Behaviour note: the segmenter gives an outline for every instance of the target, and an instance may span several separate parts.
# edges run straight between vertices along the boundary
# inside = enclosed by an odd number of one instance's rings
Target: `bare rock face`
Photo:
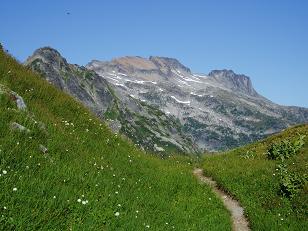
[[[162,152],[154,146],[156,142],[160,146],[166,147],[165,150],[180,152],[196,152],[197,148],[193,143],[190,137],[182,131],[181,125],[174,116],[164,114],[164,113],[156,107],[148,105],[131,95],[127,95],[126,92],[118,91],[118,89],[105,78],[93,71],[84,67],[70,64],[54,49],[47,47],[36,50],[32,56],[28,58],[25,64],[40,74],[48,81],[52,84],[73,96],[84,104],[106,122],[114,132],[124,134],[136,144],[146,150],[156,152]],[[114,77],[114,69],[120,67],[119,71],[129,73],[133,73],[138,70],[141,72],[147,72],[158,71],[157,67],[151,61],[138,57],[123,57],[102,65],[106,72],[110,71],[110,76]],[[93,61],[93,65],[97,65],[101,66],[101,62],[97,61]]]
[[[252,96],[257,97],[259,96],[257,92],[254,89],[251,82],[250,78],[244,75],[239,75],[235,74],[232,70],[214,70],[209,73],[209,76],[217,82],[221,84],[225,87],[235,92],[239,92]]]
[[[165,151],[190,152],[200,151],[204,149],[213,151],[235,147],[264,137],[294,124],[308,122],[308,109],[304,108],[280,106],[263,97],[256,92],[249,77],[237,74],[230,70],[215,70],[207,74],[195,74],[177,60],[172,58],[151,56],[149,59],[140,57],[129,56],[106,61],[91,61],[85,68],[67,63],[58,52],[50,48],[43,48],[38,50],[27,60],[26,64],[42,74],[47,80],[75,97],[104,119],[108,119],[113,129],[119,128],[119,132],[124,134],[136,144],[147,150],[159,152]],[[85,73],[89,73],[91,77],[85,78]],[[157,147],[163,148],[157,151]]]
[[[42,74],[47,81],[64,91],[72,95],[94,111],[94,112],[101,116],[113,102],[113,98],[108,86],[107,81],[103,78],[99,77],[96,73],[81,66],[70,64],[61,56],[59,52],[54,49],[47,47],[35,51],[33,55],[27,59],[25,65],[31,66],[32,69]]]

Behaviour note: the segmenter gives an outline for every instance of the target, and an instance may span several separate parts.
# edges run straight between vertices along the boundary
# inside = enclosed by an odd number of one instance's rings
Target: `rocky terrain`
[[[73,96],[83,103],[102,119],[106,121],[109,126],[114,132],[123,134],[143,149],[163,154],[167,152],[176,152],[189,153],[198,151],[198,148],[193,143],[191,138],[184,132],[181,124],[177,118],[173,115],[169,115],[164,113],[156,107],[138,99],[119,91],[117,87],[91,70],[81,66],[70,64],[55,50],[51,48],[42,48],[34,52],[33,56],[29,57],[25,64],[43,76],[47,81]]]
[[[95,60],[92,61],[84,67],[70,64],[55,50],[51,48],[39,48],[24,64],[38,72],[51,83],[77,98],[99,116],[106,121],[113,130],[127,136],[136,144],[147,150],[163,153],[167,151],[194,152],[205,150],[213,151],[235,147],[261,138],[295,124],[308,122],[308,109],[297,107],[289,107],[278,105],[258,94],[254,88],[249,77],[237,74],[230,70],[215,70],[207,74],[196,74],[175,59],[163,57],[149,57],[149,59],[140,57],[123,57],[104,62]]]

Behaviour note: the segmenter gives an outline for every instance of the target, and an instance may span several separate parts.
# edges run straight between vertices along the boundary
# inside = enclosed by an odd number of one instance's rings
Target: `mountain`
[[[257,93],[253,86],[249,77],[237,74],[230,70],[215,70],[207,74],[195,74],[188,68],[175,59],[171,58],[153,56],[146,58],[135,56],[126,56],[107,61],[93,60],[84,67],[77,68],[91,72],[93,77],[83,84],[87,87],[69,88],[68,83],[63,89],[78,98],[82,102],[86,101],[82,97],[89,88],[92,95],[105,88],[112,96],[112,100],[105,98],[100,99],[101,104],[107,105],[99,115],[105,119],[110,119],[110,127],[118,127],[118,131],[124,134],[145,149],[158,151],[172,150],[186,152],[205,150],[213,151],[235,147],[261,138],[295,124],[308,122],[308,109],[297,107],[289,107],[278,105],[274,103]],[[43,75],[49,81],[53,83],[52,79],[56,78],[57,82],[66,81],[70,78],[79,79],[80,75],[74,73],[67,63],[63,66],[57,64],[54,60],[64,60],[56,50],[49,48],[40,48],[28,59],[25,64]],[[92,104],[88,105],[89,99],[85,104],[93,111],[98,114],[102,107],[96,103],[97,99],[92,96]],[[51,51],[58,57],[48,61]],[[104,86],[97,85],[96,81],[104,81]],[[54,75],[49,69],[54,70]]]
[[[109,128],[83,105],[72,97],[47,82],[38,75],[21,65],[1,50],[0,45],[0,189],[0,230],[158,230],[231,230],[230,215],[221,202],[208,187],[199,184],[191,174],[193,161],[190,157],[172,156],[164,159],[146,154],[122,137],[111,132]]]
[[[106,80],[91,70],[81,66],[70,64],[54,49],[47,47],[38,50],[26,61],[26,65],[42,75],[47,81],[73,96],[85,105],[103,120],[107,122],[110,128],[115,132],[119,132],[129,138],[138,146],[146,150],[163,154],[167,151],[173,152],[191,153],[197,150],[190,137],[183,132],[181,125],[175,116],[165,114],[157,108],[135,98],[131,95],[122,94],[111,84]],[[139,58],[135,58],[136,65],[147,67],[146,63],[142,63]],[[125,59],[120,61],[125,67]]]

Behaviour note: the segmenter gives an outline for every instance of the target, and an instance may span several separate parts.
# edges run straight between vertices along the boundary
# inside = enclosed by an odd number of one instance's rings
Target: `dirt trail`
[[[228,195],[217,187],[217,183],[209,177],[204,176],[203,174],[203,170],[198,168],[195,168],[193,172],[196,177],[202,182],[205,183],[210,186],[216,195],[222,200],[225,207],[230,211],[231,215],[233,230],[236,231],[248,231],[250,230],[248,221],[244,215],[244,209],[240,206],[239,202],[233,199]]]

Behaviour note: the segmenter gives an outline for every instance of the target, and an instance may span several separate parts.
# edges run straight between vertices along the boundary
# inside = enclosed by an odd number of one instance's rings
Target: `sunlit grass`
[[[271,143],[288,138],[293,138],[298,137],[298,133],[303,135],[306,134],[305,145],[301,150],[299,154],[287,160],[288,170],[300,174],[307,174],[308,152],[308,125],[304,125],[288,129],[280,134],[269,138],[259,142],[218,155],[211,156],[207,156],[204,160],[203,166],[206,173],[214,178],[220,186],[240,200],[249,218],[253,230],[308,230],[308,189],[307,182],[304,188],[294,198],[290,199],[281,196],[279,192],[279,177],[277,165],[280,161],[268,160],[266,152]]]
[[[18,110],[8,94],[0,94],[0,229],[9,230],[142,230],[146,229],[159,230],[230,230],[230,217],[222,204],[207,187],[200,185],[191,173],[192,169],[189,158],[185,157],[176,159],[164,160],[144,154],[129,142],[110,132],[106,126],[80,104],[67,95],[61,92],[19,64],[0,50],[0,84],[22,96],[29,108],[25,112]],[[19,132],[10,128],[10,122],[16,122],[28,128],[31,133]],[[41,144],[49,150],[44,154],[40,149]]]

